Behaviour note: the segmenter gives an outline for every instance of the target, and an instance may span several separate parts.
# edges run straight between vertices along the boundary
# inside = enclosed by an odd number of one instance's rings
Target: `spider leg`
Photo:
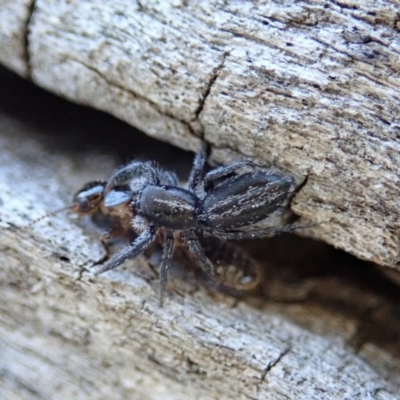
[[[203,267],[203,271],[204,270],[208,276],[215,277],[215,268],[212,262],[208,258],[205,254],[199,241],[197,237],[194,232],[191,230],[183,233],[183,237],[189,249],[195,256],[199,261]]]
[[[203,174],[204,168],[206,162],[207,154],[207,145],[203,144],[202,148],[196,155],[194,160],[193,165],[188,181],[188,187],[190,190],[194,190],[198,186]]]
[[[171,264],[173,258],[174,244],[174,239],[172,231],[168,231],[166,236],[165,241],[163,248],[162,260],[160,266],[160,296],[159,300],[160,306],[162,308],[165,295],[166,288],[168,276],[167,276],[169,268]]]
[[[295,223],[282,226],[272,227],[257,229],[246,231],[224,230],[219,231],[217,230],[207,230],[206,232],[211,235],[221,239],[228,240],[237,240],[254,239],[258,239],[270,237],[283,233],[288,233],[293,232],[299,229],[303,229],[315,226],[315,224],[310,223],[304,224],[300,224]]]
[[[95,275],[98,275],[110,270],[115,269],[128,259],[133,258],[137,256],[149,246],[155,238],[156,234],[156,227],[151,226],[139,235],[130,246],[128,246],[118,253],[102,266],[99,270],[95,272]]]
[[[160,184],[173,186],[177,186],[179,185],[179,181],[176,174],[174,172],[162,170],[163,169],[159,169],[158,171],[159,181],[160,179]]]
[[[211,182],[216,180],[227,176],[231,174],[238,169],[247,166],[256,167],[265,169],[265,167],[258,164],[248,159],[243,159],[245,160],[240,160],[233,163],[227,166],[223,166],[216,168],[212,170],[206,174],[203,180],[203,185],[207,188]]]
[[[129,185],[132,180],[141,178],[145,178],[147,183],[156,184],[159,182],[159,171],[156,165],[149,161],[145,162],[139,161],[133,161],[125,166],[116,170],[111,176],[106,185],[105,192],[107,192],[117,186]]]

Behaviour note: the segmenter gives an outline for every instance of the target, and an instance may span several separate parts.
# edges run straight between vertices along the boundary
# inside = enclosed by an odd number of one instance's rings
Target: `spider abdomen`
[[[203,201],[203,206],[201,214],[201,221],[211,227],[219,229],[229,229],[249,225],[262,220],[278,208],[287,197],[290,190],[293,184],[293,179],[289,177],[276,174],[270,174],[260,171],[252,173],[247,173],[235,176],[224,181],[208,191]]]
[[[192,228],[197,226],[197,208],[198,199],[194,193],[176,186],[163,186],[147,185],[143,190],[137,204],[137,209],[139,213],[158,225],[173,229],[182,230]]]

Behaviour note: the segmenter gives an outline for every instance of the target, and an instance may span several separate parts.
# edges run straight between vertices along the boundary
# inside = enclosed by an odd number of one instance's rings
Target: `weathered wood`
[[[16,229],[33,219],[69,202],[73,193],[87,181],[107,177],[116,163],[111,157],[84,150],[81,142],[76,142],[72,152],[50,136],[42,135],[43,124],[38,124],[38,109],[30,110],[28,97],[11,116],[0,113],[0,398],[49,399],[55,398],[204,399],[397,399],[400,386],[399,336],[400,330],[396,300],[367,288],[335,278],[316,278],[292,285],[277,283],[277,276],[286,270],[279,265],[272,271],[273,260],[265,259],[267,294],[280,302],[255,299],[248,303],[223,297],[218,301],[184,277],[173,280],[175,290],[169,294],[164,309],[158,306],[157,281],[152,277],[143,260],[139,259],[103,276],[94,278],[89,267],[92,262],[101,258],[104,252],[97,237],[65,212],[46,220],[25,231]],[[75,118],[78,122],[69,135],[65,129],[68,120],[77,110],[56,113],[49,98],[43,105],[42,121],[48,120],[53,135],[71,136],[76,131],[83,137],[79,121],[87,121],[85,114]],[[316,261],[318,271],[323,271],[325,264],[333,263],[335,272],[343,261],[330,252],[322,258],[311,258],[321,250],[319,246],[303,247],[299,254],[290,241],[283,251],[304,259],[306,270]],[[270,242],[262,245],[261,261],[277,247]],[[47,117],[49,113],[57,116],[55,125]],[[10,101],[1,100],[1,106],[8,110]],[[31,125],[27,116],[31,111],[35,116]],[[93,126],[103,126],[101,117]],[[355,260],[350,260],[349,271],[354,267]],[[121,127],[109,126],[112,131]]]
[[[0,5],[0,62],[20,75],[26,77],[30,76],[29,67],[27,41],[29,21],[32,13],[33,0],[20,0],[16,1],[10,0],[1,0]]]
[[[261,4],[252,1],[226,2],[143,1],[121,0],[106,3],[99,0],[59,1],[37,0],[32,7],[26,0],[0,0],[3,21],[0,42],[0,61],[22,74],[28,74],[35,83],[70,100],[104,110],[133,125],[149,135],[188,149],[198,148],[201,137],[213,145],[213,160],[223,163],[242,155],[286,169],[298,177],[298,183],[305,182],[293,204],[293,210],[307,219],[321,224],[307,234],[368,260],[398,269],[400,248],[399,235],[399,107],[399,3],[395,1],[338,1],[268,2]]]

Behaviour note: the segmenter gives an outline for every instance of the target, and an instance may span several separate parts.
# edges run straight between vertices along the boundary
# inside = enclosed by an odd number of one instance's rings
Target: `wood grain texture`
[[[10,96],[0,96],[0,123],[0,398],[43,399],[78,397],[82,399],[128,398],[133,399],[344,399],[397,399],[400,386],[400,329],[398,297],[392,287],[377,291],[379,279],[373,279],[373,287],[358,285],[369,269],[363,265],[358,276],[346,281],[338,276],[338,269],[353,270],[358,261],[352,258],[348,264],[325,246],[302,242],[300,254],[291,241],[284,243],[284,261],[272,268],[276,243],[272,241],[262,242],[259,258],[266,270],[265,291],[269,299],[254,297],[245,302],[222,296],[213,296],[186,276],[170,276],[174,289],[168,294],[164,308],[158,306],[158,281],[152,277],[144,260],[139,258],[101,277],[93,277],[91,264],[105,254],[97,235],[66,212],[42,221],[30,229],[18,230],[29,221],[69,202],[73,193],[85,182],[109,176],[115,165],[114,153],[97,152],[83,144],[85,129],[94,132],[96,138],[103,136],[104,116],[91,117],[70,107],[64,113],[54,108],[54,99],[36,93],[10,110]],[[289,279],[279,284],[279,274],[287,274],[288,259],[300,259],[295,272],[314,268],[317,274],[310,279]],[[47,99],[40,108],[29,108],[33,98],[39,102],[39,97]],[[63,141],[74,134],[74,141],[66,147]],[[334,274],[328,274],[325,267],[330,264]],[[110,125],[108,129],[123,129],[117,125]],[[320,251],[325,256],[313,258]],[[139,137],[132,141],[139,146]],[[77,126],[69,124],[72,118]]]
[[[213,161],[224,162],[242,156],[250,157],[266,164],[280,167],[294,174],[300,183],[305,183],[292,206],[296,213],[320,225],[308,234],[362,258],[399,269],[399,134],[399,3],[395,1],[336,1],[268,2],[264,4],[247,1],[220,2],[150,1],[117,0],[107,4],[99,0],[60,1],[38,0],[29,8],[26,2],[1,0],[3,15],[16,34],[0,37],[0,47],[8,49],[1,62],[22,74],[29,74],[36,84],[73,101],[107,111],[152,136],[186,149],[197,149],[202,138],[213,144]]]
[[[1,0],[0,5],[0,62],[20,75],[28,78],[30,74],[29,68],[28,43],[28,28],[32,11],[33,0],[20,0],[16,1],[10,0]]]

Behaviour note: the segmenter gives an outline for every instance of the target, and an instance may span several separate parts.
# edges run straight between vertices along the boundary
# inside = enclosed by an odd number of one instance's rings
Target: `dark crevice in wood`
[[[25,61],[27,74],[26,78],[32,81],[32,69],[30,51],[30,38],[29,40],[31,22],[36,8],[36,2],[37,1],[33,0],[27,7],[28,14],[26,19],[24,32],[23,35],[23,46],[24,52],[23,57]]]

